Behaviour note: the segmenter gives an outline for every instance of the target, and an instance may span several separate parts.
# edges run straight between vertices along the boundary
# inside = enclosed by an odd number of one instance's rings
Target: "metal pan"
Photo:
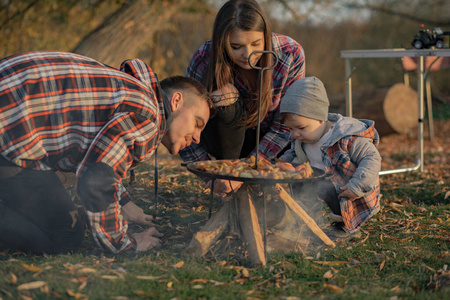
[[[329,179],[331,176],[321,169],[313,168],[313,176],[308,178],[296,179],[291,178],[281,179],[266,178],[260,177],[261,178],[238,177],[230,175],[225,175],[217,174],[199,170],[195,167],[198,162],[190,162],[192,163],[181,164],[187,167],[188,171],[189,171],[198,176],[203,177],[211,178],[212,180],[219,179],[238,181],[256,184],[265,184],[288,183],[303,183],[313,181],[319,179]]]

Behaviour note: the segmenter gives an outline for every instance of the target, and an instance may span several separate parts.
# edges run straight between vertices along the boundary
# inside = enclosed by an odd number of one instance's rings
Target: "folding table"
[[[356,69],[352,69],[351,62],[351,58],[373,58],[418,57],[418,63],[417,69],[418,79],[417,87],[418,91],[418,114],[418,136],[419,156],[417,162],[417,164],[411,167],[388,170],[382,171],[378,174],[383,175],[420,170],[419,171],[424,172],[424,126],[423,122],[424,114],[424,76],[426,71],[424,67],[424,58],[429,56],[442,57],[450,57],[450,49],[376,49],[368,50],[345,50],[341,51],[341,57],[346,60],[346,114],[351,117],[353,115],[352,106],[352,77],[353,73]]]

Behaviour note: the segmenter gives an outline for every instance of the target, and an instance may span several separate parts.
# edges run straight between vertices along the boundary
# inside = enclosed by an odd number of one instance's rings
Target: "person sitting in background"
[[[217,159],[227,159],[244,158],[256,154],[256,130],[258,122],[258,101],[261,94],[261,118],[259,153],[263,158],[275,158],[289,145],[289,131],[281,122],[279,110],[280,101],[291,83],[305,76],[305,55],[301,45],[289,37],[271,32],[270,22],[257,2],[253,0],[232,0],[226,2],[219,11],[214,22],[212,40],[206,42],[197,50],[189,64],[186,75],[202,82],[210,93],[217,108],[216,116],[210,120],[202,134],[201,142],[186,148],[179,153],[183,161],[196,161],[209,160],[211,156]],[[240,187],[241,182],[224,180],[215,180],[215,193],[224,196]],[[259,91],[259,71],[252,68],[250,64],[261,68],[273,66],[274,58],[271,54],[256,53],[249,57],[255,51],[273,51],[279,59],[273,70],[264,70],[262,80],[262,89]]]
[[[129,220],[152,225],[152,218],[130,201],[131,197],[122,184],[127,172],[138,164],[150,158],[161,143],[174,155],[192,143],[199,143],[201,134],[214,108],[206,89],[194,79],[181,76],[170,77],[160,82],[149,66],[138,59],[128,60],[122,63],[120,70],[109,67],[85,56],[62,52],[40,51],[14,55],[0,60],[0,245],[9,249],[27,252],[52,254],[74,251],[80,247],[84,236],[84,224],[70,196],[55,172],[77,172],[77,193],[86,211],[94,239],[102,249],[115,254],[124,253],[129,255],[152,248],[160,244],[161,234],[153,227],[133,236],[127,234]]]
[[[290,86],[283,99],[280,109],[282,120],[289,129],[293,139],[290,149],[281,156],[280,160],[295,164],[299,164],[309,161],[311,166],[332,174],[331,180],[323,180],[318,183],[316,193],[331,209],[330,217],[334,222],[334,234],[337,238],[346,239],[359,236],[361,226],[371,217],[379,211],[381,197],[379,183],[379,173],[381,166],[381,157],[376,147],[379,142],[379,136],[374,126],[374,122],[369,120],[360,120],[328,112],[329,102],[325,88],[322,82],[316,77],[306,77],[295,82]],[[298,190],[299,194],[303,190]]]

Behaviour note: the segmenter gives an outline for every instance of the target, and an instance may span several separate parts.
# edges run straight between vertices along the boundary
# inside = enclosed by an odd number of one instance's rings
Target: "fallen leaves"
[[[27,290],[41,288],[46,286],[47,284],[47,282],[43,281],[35,281],[33,282],[25,283],[18,286],[17,285],[17,290]]]
[[[386,260],[383,260],[380,265],[379,270],[379,271],[383,270]]]
[[[34,266],[35,265],[22,264],[23,267],[27,270],[33,272],[42,272],[43,270],[42,268]]]
[[[9,284],[14,285],[18,284],[17,283],[17,276],[14,274],[10,272],[10,275],[11,279],[9,280]]]
[[[334,275],[332,270],[328,270],[328,271],[324,273],[323,278],[327,279],[331,279]]]
[[[81,273],[96,273],[97,271],[96,269],[87,267],[86,267],[76,270]]]
[[[341,265],[346,264],[349,262],[347,261],[313,261],[314,263],[322,265],[333,266],[337,266]]]
[[[180,261],[173,266],[175,269],[179,269],[179,268],[183,267],[184,263],[184,261]]]
[[[80,293],[74,292],[72,290],[68,289],[67,288],[66,292],[68,295],[76,299],[80,299],[85,300],[83,299],[88,299],[88,296]]]
[[[450,198],[450,191],[447,191],[444,197],[444,200],[446,200]]]
[[[430,281],[427,285],[427,289],[432,289],[436,291],[442,289],[440,288],[449,287],[450,285],[450,271],[447,264],[445,264],[442,268],[436,271],[434,271],[434,275],[430,276]]]
[[[159,276],[145,275],[139,275],[135,276],[136,279],[145,280],[149,280],[154,281],[159,280],[164,277],[163,276]]]
[[[343,289],[335,285],[324,283],[323,282],[323,286],[328,289],[334,292],[341,293],[345,292],[344,291]]]

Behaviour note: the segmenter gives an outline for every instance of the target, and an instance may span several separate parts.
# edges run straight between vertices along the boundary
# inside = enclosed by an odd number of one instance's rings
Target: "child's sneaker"
[[[359,229],[351,233],[349,233],[347,229],[345,227],[343,222],[332,222],[330,228],[330,237],[343,241],[348,241],[361,237],[361,232]]]

